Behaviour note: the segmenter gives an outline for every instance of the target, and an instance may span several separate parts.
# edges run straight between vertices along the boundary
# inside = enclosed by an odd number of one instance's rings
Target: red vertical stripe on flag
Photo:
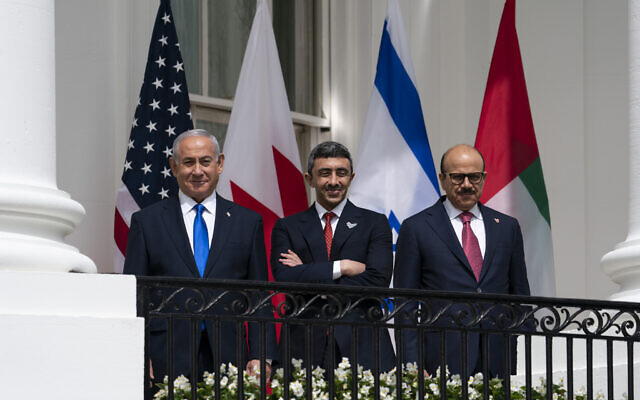
[[[538,151],[528,97],[521,56],[515,24],[515,0],[507,0],[502,15],[488,77],[475,145],[484,155],[488,174],[481,200],[485,202],[490,199],[500,190],[527,168],[538,156]]]
[[[122,255],[126,255],[126,249],[129,230],[128,226],[120,214],[117,207],[115,211],[114,228],[114,238],[117,246]]]
[[[278,183],[284,216],[291,215],[305,210],[308,206],[305,186],[303,176],[299,169],[272,145]]]

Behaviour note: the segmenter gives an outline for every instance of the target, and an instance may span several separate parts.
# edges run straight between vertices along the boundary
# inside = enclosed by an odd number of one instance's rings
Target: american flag
[[[177,195],[177,183],[170,170],[168,160],[172,153],[172,147],[175,137],[182,132],[193,128],[185,72],[173,19],[169,0],[161,0],[153,30],[143,82],[131,129],[122,177],[122,184],[117,193],[114,227],[115,250],[114,261],[115,272],[122,272],[131,216],[135,212],[167,197]]]

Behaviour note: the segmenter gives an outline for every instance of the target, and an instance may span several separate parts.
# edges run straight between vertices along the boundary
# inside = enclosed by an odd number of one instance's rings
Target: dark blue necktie
[[[208,256],[209,250],[209,243],[207,227],[202,215],[205,208],[202,204],[197,204],[194,208],[196,211],[196,215],[193,227],[193,243],[194,257],[201,277],[203,277]]]

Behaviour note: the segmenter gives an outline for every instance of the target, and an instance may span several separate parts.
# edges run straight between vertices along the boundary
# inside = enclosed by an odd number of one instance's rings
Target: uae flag
[[[555,278],[551,232],[550,215],[541,162],[535,135],[518,41],[515,25],[515,0],[507,0],[502,15],[490,68],[475,145],[484,156],[488,174],[481,200],[486,205],[518,219],[522,228],[527,269],[532,295],[541,296],[555,296]]]

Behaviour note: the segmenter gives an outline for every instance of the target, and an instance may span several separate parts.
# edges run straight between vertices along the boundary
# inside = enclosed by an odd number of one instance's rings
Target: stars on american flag
[[[157,63],[159,68],[165,66],[166,66],[165,63],[166,58],[161,58],[163,57],[159,56],[155,63]]]
[[[132,124],[123,171],[122,179],[131,195],[141,208],[165,198],[177,195],[177,184],[169,167],[169,159],[172,155],[173,141],[178,134],[193,127],[191,117],[184,63],[180,54],[175,28],[168,1],[162,0],[160,9],[157,16],[151,41],[145,75]]]
[[[157,78],[156,78],[154,82],[151,84],[155,86],[156,90],[163,87],[162,82],[163,81]]]

